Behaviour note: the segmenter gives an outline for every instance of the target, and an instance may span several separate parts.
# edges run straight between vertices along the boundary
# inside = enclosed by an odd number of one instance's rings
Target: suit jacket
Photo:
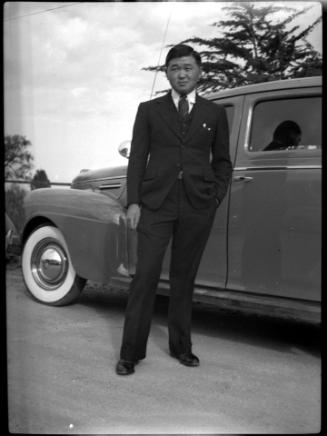
[[[191,112],[191,123],[187,134],[183,137],[180,132],[179,116],[169,91],[166,95],[140,104],[137,113],[134,125],[127,175],[127,204],[136,203],[143,205],[152,210],[157,210],[162,204],[182,169],[183,180],[187,195],[193,207],[199,209],[209,207],[216,196],[220,203],[226,194],[232,171],[232,166],[229,153],[229,131],[225,108],[197,95],[195,104]]]

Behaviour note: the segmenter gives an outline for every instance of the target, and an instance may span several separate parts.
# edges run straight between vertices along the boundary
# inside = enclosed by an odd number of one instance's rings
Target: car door
[[[228,212],[228,193],[217,211],[212,229],[201,261],[196,279],[196,284],[198,288],[202,286],[216,288],[225,288],[227,276],[227,234]],[[237,139],[241,120],[243,95],[213,100],[216,103],[224,105],[227,115],[230,133],[230,151],[232,162],[234,161],[236,152]],[[161,277],[162,280],[167,282],[169,275],[170,249],[170,245],[164,259]]]
[[[321,92],[319,87],[309,87],[246,95],[244,103],[244,111],[231,190],[228,241],[228,289],[252,293],[316,301],[320,301],[321,269]],[[292,127],[296,140],[283,147],[280,140],[281,132],[285,126]]]

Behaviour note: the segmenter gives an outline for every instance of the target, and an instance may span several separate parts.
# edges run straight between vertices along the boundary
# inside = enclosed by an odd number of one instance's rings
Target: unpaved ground
[[[158,298],[148,348],[148,357],[136,367],[136,373],[128,377],[116,376],[114,369],[119,352],[126,296],[109,291],[104,287],[87,287],[77,304],[68,307],[54,308],[36,303],[26,295],[19,267],[7,270],[7,311],[9,407],[9,428],[11,432],[64,434],[75,433],[235,433],[314,433],[320,430],[321,368],[317,327],[275,321],[200,308],[194,310],[193,333],[194,352],[202,359],[199,368],[186,368],[168,355],[166,320],[167,303],[163,297]]]

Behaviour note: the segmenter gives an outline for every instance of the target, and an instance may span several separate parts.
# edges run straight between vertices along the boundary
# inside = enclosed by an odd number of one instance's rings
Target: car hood
[[[72,188],[76,187],[76,186],[104,180],[109,177],[114,177],[125,176],[127,169],[127,165],[121,166],[104,168],[95,170],[84,170],[77,176],[73,179],[72,184]]]

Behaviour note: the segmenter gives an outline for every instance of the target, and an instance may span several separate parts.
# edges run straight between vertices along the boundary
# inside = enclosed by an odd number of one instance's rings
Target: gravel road
[[[319,331],[317,327],[226,312],[195,306],[193,318],[193,350],[202,360],[199,368],[184,367],[168,355],[166,318],[167,302],[164,297],[158,297],[149,341],[147,358],[136,367],[136,373],[128,377],[118,377],[114,370],[119,351],[126,298],[124,294],[111,291],[106,286],[88,285],[75,305],[58,308],[38,304],[26,294],[20,269],[12,267],[7,271],[7,338],[9,428],[11,432],[65,434],[101,433],[112,434],[180,433],[193,434],[314,433],[320,431],[321,403],[321,363],[319,347]]]

